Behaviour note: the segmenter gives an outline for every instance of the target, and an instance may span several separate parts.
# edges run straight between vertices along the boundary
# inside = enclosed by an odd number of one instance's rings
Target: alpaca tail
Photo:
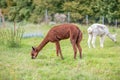
[[[79,30],[79,31],[76,43],[80,43],[81,39],[82,41],[83,36],[82,32]]]

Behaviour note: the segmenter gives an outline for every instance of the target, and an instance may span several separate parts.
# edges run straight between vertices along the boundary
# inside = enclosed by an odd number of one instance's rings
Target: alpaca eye
[[[33,52],[31,55],[32,56],[34,56]]]

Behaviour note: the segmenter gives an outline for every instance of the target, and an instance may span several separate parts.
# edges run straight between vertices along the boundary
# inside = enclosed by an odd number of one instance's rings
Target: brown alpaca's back
[[[47,38],[50,42],[54,42],[65,39],[68,39],[69,37],[74,40],[77,41],[79,34],[80,32],[81,34],[81,32],[78,27],[72,24],[62,24],[64,25],[53,26],[55,27],[51,28],[46,37],[47,37]]]
[[[71,43],[73,47],[74,53],[74,58],[76,59],[77,48],[78,48],[80,55],[81,59],[82,57],[82,49],[80,45],[80,41],[82,40],[82,33],[79,28],[75,25],[71,24],[64,24],[56,26],[55,26],[49,30],[49,31],[44,39],[37,48],[33,48],[32,53],[31,52],[32,58],[34,58],[35,58],[39,52],[48,42],[52,42],[56,44],[56,53],[58,57],[60,55],[63,60],[63,58],[61,50],[59,41],[61,40],[70,38]],[[34,57],[32,56],[34,55]]]

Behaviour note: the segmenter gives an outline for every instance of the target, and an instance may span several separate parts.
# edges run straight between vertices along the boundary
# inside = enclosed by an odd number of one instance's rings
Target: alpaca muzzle
[[[37,57],[33,56],[30,58],[34,59]]]

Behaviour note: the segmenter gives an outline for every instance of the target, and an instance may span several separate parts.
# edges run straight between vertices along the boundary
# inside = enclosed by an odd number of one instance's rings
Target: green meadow
[[[91,48],[89,49],[87,45],[87,41],[88,37],[87,32],[87,26],[83,25],[77,24],[83,33],[83,38],[80,44],[83,50],[82,55],[83,53],[83,57],[81,60],[79,57],[79,53],[77,53],[77,57],[76,61],[73,57],[74,56],[73,52],[73,49],[69,39],[63,40],[60,41],[60,43],[64,60],[61,60],[61,58],[56,56],[56,51],[55,44],[53,43],[48,43],[39,53],[36,59],[31,59],[31,57],[30,53],[32,49],[32,46],[38,46],[40,43],[44,38],[47,33],[52,26],[53,25],[43,25],[29,24],[25,24],[20,27],[24,28],[25,33],[36,32],[41,32],[45,35],[42,37],[22,38],[21,45],[22,46],[14,48],[8,47],[8,46],[1,43],[0,46],[0,80],[120,80],[120,28],[109,27],[110,32],[113,33],[117,33],[117,43],[112,42],[107,36],[106,36],[104,44],[104,48],[100,48],[99,41],[99,37],[97,37],[96,44],[96,48]],[[9,26],[10,25],[6,26],[9,27]]]

